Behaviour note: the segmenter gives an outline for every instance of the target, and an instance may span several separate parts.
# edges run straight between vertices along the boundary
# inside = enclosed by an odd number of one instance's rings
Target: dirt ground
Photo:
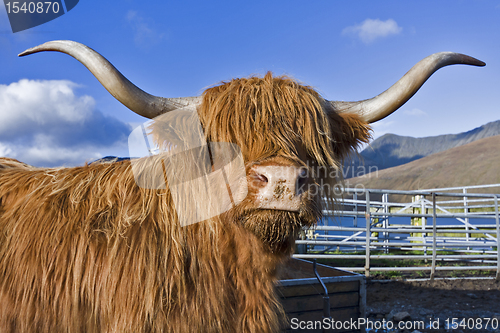
[[[500,332],[500,283],[492,279],[469,279],[441,280],[437,279],[433,281],[401,281],[379,282],[372,280],[367,280],[367,305],[366,314],[368,319],[379,322],[379,326],[374,326],[372,330],[368,329],[369,332]],[[394,326],[392,330],[382,329],[376,330],[384,320],[390,320]],[[426,328],[418,327],[419,323],[413,323],[416,321],[425,323]],[[398,320],[402,321],[404,329],[398,329]]]

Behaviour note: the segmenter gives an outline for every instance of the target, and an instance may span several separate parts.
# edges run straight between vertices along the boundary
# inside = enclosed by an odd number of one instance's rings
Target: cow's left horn
[[[428,78],[437,70],[445,66],[456,64],[463,64],[477,66],[485,66],[485,63],[472,57],[462,54],[450,52],[442,52],[430,55],[419,62],[414,66],[398,81],[388,89],[376,97],[366,100],[354,102],[334,101],[328,101],[336,112],[341,113],[353,113],[359,115],[361,119],[369,123],[372,123],[382,119],[394,112],[413,96]]]
[[[114,97],[128,108],[140,115],[150,119],[169,111],[190,105],[195,105],[200,103],[200,97],[166,98],[154,96],[145,92],[133,84],[116,69],[108,60],[92,49],[82,44],[72,41],[62,40],[51,41],[29,49],[19,54],[19,56],[23,56],[43,51],[56,51],[68,54],[76,59],[86,66],[90,71],[100,82]]]

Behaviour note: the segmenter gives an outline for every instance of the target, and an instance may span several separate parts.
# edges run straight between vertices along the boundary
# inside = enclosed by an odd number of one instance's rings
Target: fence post
[[[354,208],[354,214],[353,227],[357,227],[358,218],[357,214],[358,210],[358,204],[357,199],[358,201],[358,195],[356,191],[355,190],[353,194]]]
[[[418,194],[413,196],[412,197],[412,214],[417,214],[419,213],[418,208],[416,208],[413,204],[419,201],[421,197],[422,196]],[[417,226],[417,219],[419,218],[411,217],[411,225],[413,226]]]
[[[389,210],[388,205],[388,195],[389,194],[385,193],[382,196],[383,213],[388,214]],[[388,254],[389,252],[389,241],[388,237],[389,233],[387,232],[383,232],[383,241],[385,245],[384,246],[384,253]],[[388,215],[384,215],[383,217],[383,221],[382,225],[384,229],[387,229],[389,225],[389,219]]]
[[[370,276],[370,243],[371,233],[370,229],[371,225],[371,218],[370,197],[370,193],[368,189],[366,192],[366,211],[365,215],[366,223],[366,240],[365,251],[366,255],[365,262],[365,276],[368,277]]]
[[[421,221],[422,233],[422,240],[424,252],[424,255],[427,256],[426,236],[427,236],[426,232],[427,218],[423,216],[422,217]],[[421,199],[421,213],[423,214],[427,214],[426,203],[424,199],[425,199],[425,196],[422,195]],[[426,257],[424,261],[426,265],[428,261],[428,260]]]
[[[358,208],[358,196],[357,191],[354,191],[353,195],[354,205],[354,214],[353,227],[358,227],[358,214],[357,216]],[[354,248],[354,251],[357,252],[357,246],[355,244]]]
[[[496,195],[494,196],[495,204],[495,212],[496,228],[497,248],[497,265],[496,280],[500,282],[500,222],[498,204],[498,196]]]
[[[463,188],[463,192],[464,196],[463,198],[464,210],[464,214],[466,215],[465,220],[465,228],[467,232],[469,229],[469,220],[468,215],[469,211],[468,206],[468,197],[466,196],[467,192],[467,188]],[[470,234],[468,233],[465,234],[466,238],[466,241],[469,242],[470,238]],[[467,250],[470,250],[470,247],[467,247]]]
[[[437,225],[436,198],[436,193],[434,192],[432,193],[433,213],[433,241],[432,258],[432,262],[430,280],[434,280],[435,275],[436,263],[436,255],[437,235]]]

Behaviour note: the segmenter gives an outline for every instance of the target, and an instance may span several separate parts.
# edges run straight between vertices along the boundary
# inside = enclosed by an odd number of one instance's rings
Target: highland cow
[[[339,181],[315,171],[315,167],[340,168],[343,159],[370,137],[370,123],[384,118],[405,103],[435,70],[450,64],[485,65],[478,60],[457,53],[439,53],[422,60],[391,88],[375,98],[359,102],[331,102],[324,99],[313,89],[287,77],[275,77],[269,72],[265,76],[231,80],[208,89],[199,97],[171,99],[151,96],[133,85],[99,54],[83,45],[68,41],[53,41],[26,51],[22,55],[49,50],[67,53],[82,62],[115,97],[132,110],[150,119],[188,104],[196,108],[207,142],[229,142],[241,147],[249,193],[230,209],[212,218],[183,227],[179,223],[170,188],[145,188],[138,186],[129,161],[106,164],[96,163],[74,168],[35,168],[10,159],[0,159],[0,332],[278,332],[285,316],[275,294],[276,270],[293,252],[295,238],[302,228],[312,226],[320,219],[324,196],[330,204],[334,200],[327,185]],[[160,153],[147,159],[159,164],[163,157]],[[276,170],[289,170],[287,178],[277,174]],[[321,187],[321,191],[312,192],[314,186]]]

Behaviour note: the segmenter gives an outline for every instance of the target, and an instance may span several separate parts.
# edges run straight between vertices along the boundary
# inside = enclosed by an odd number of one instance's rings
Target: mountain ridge
[[[348,187],[360,185],[366,188],[378,189],[409,190],[463,186],[493,184],[500,183],[500,148],[500,135],[480,139],[461,146],[456,147],[421,158],[405,164],[381,170],[357,178],[345,179]],[[498,191],[497,187],[494,191]]]
[[[450,134],[417,138],[406,136],[401,136],[394,134],[386,134],[380,137],[375,140],[357,156],[353,157],[349,164],[344,165],[356,168],[362,166],[367,170],[372,167],[381,170],[405,164],[424,157],[453,148],[465,145],[484,138],[500,135],[500,119],[486,124],[468,131],[456,134]]]

